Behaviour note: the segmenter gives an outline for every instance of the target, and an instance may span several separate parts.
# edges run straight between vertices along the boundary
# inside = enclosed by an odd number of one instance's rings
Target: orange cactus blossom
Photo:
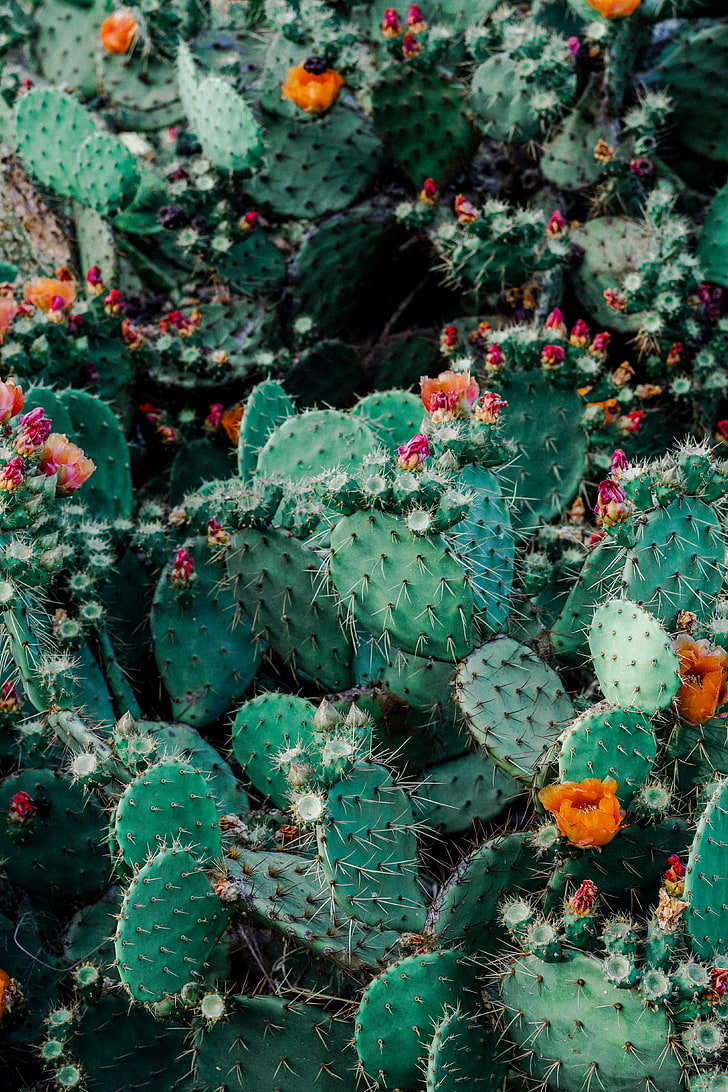
[[[31,304],[44,312],[54,312],[65,311],[70,308],[75,299],[75,283],[71,280],[64,280],[53,278],[40,277],[27,282],[24,287],[24,298],[26,302]]]
[[[57,474],[56,494],[60,496],[68,496],[76,492],[88,479],[97,467],[75,444],[71,443],[65,435],[52,432],[47,438],[40,453],[39,464],[42,473],[48,476]]]
[[[107,53],[115,55],[122,55],[128,53],[138,36],[139,32],[139,25],[133,13],[127,9],[119,9],[106,18],[103,22],[100,29],[100,39],[102,46]]]
[[[552,812],[561,833],[574,845],[582,848],[603,846],[610,842],[621,828],[623,813],[616,795],[618,783],[611,777],[602,780],[592,778],[578,782],[569,782],[548,786],[541,790],[537,796],[546,810]]]
[[[333,69],[329,68],[325,59],[313,56],[302,63],[289,69],[281,89],[281,98],[290,100],[298,107],[310,114],[321,114],[331,106],[345,82],[342,76]]]
[[[24,396],[21,388],[17,386],[13,378],[11,377],[5,381],[0,383],[0,423],[5,423],[18,414],[22,410],[24,402]]]
[[[243,416],[243,406],[239,403],[231,408],[224,411],[221,416],[220,424],[233,444],[237,444],[238,442],[241,421]]]
[[[707,639],[695,640],[689,634],[681,633],[673,641],[673,647],[679,658],[682,682],[675,699],[678,713],[681,719],[692,725],[700,725],[714,716],[717,710],[728,698],[728,652],[713,645]]]
[[[450,420],[459,415],[470,412],[479,395],[479,386],[471,377],[469,372],[454,372],[449,370],[440,373],[436,379],[424,376],[420,377],[421,397],[425,408],[435,422],[440,422]]]
[[[12,999],[12,989],[13,981],[8,973],[0,968],[0,1021],[9,1007],[9,1004]]]
[[[633,13],[639,6],[641,0],[587,0],[587,3],[602,16],[608,19],[621,19]]]

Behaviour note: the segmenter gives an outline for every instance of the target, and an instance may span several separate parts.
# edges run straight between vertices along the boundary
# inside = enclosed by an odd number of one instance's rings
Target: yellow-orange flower
[[[571,782],[548,786],[538,792],[539,799],[546,810],[552,812],[561,833],[573,844],[580,847],[600,847],[610,842],[621,828],[623,815],[616,793],[619,784],[611,777],[601,780],[595,778],[587,779],[579,783]]]
[[[308,113],[316,114],[324,112],[335,100],[345,81],[341,75],[333,69],[327,67],[325,62],[318,58],[313,57],[289,70],[281,87],[281,98],[290,100],[297,106]]]
[[[728,697],[728,653],[704,639],[696,641],[686,633],[681,633],[673,640],[673,647],[679,658],[682,683],[676,695],[676,703],[679,716],[689,724],[699,725],[711,718]]]
[[[243,408],[241,404],[236,404],[233,408],[225,410],[222,414],[220,422],[221,426],[225,431],[232,443],[237,444],[239,436],[240,424],[243,414]]]
[[[70,280],[62,280],[55,278],[40,277],[27,282],[24,287],[24,300],[44,312],[59,311],[67,310],[73,303],[76,295],[74,282]]]
[[[9,974],[0,968],[0,1021],[5,1013],[10,992],[11,982],[12,981]]]
[[[18,310],[18,306],[14,299],[10,296],[0,296],[0,344],[2,344],[4,334],[11,324]]]
[[[477,400],[479,393],[478,383],[471,379],[469,372],[458,373],[448,370],[439,374],[437,378],[420,377],[421,397],[426,410],[436,421],[447,420],[471,409]]]
[[[128,52],[136,40],[139,32],[138,22],[132,12],[126,9],[121,9],[114,12],[103,21],[100,30],[100,42],[107,53],[115,55],[122,55]]]
[[[587,0],[587,3],[600,14],[608,19],[620,19],[629,15],[636,10],[642,0]]]
[[[95,463],[63,434],[51,433],[46,440],[39,457],[39,465],[43,474],[48,475],[57,474],[56,495],[67,496],[76,492],[88,479],[96,468]]]

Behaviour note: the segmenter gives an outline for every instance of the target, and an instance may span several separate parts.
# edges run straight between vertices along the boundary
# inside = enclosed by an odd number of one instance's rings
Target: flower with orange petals
[[[23,407],[24,401],[24,396],[21,388],[17,386],[13,378],[11,377],[4,382],[0,381],[0,423],[4,423],[19,414]]]
[[[621,19],[633,13],[639,6],[641,0],[587,0],[587,3],[601,15],[608,19]]]
[[[572,844],[583,848],[604,846],[612,840],[622,826],[623,813],[616,795],[618,784],[613,778],[608,777],[602,781],[595,778],[587,779],[579,783],[571,782],[548,786],[541,790],[537,796],[546,810],[552,812],[560,831]]]
[[[220,424],[226,433],[232,443],[237,444],[239,436],[240,426],[243,414],[243,406],[239,403],[231,408],[224,411],[221,416],[220,420]]]
[[[133,13],[127,9],[121,9],[114,12],[103,21],[99,34],[102,47],[108,53],[114,55],[122,55],[128,53],[139,35],[139,25]]]
[[[301,109],[311,114],[321,114],[331,106],[345,82],[341,75],[329,67],[322,58],[312,57],[306,61],[289,69],[281,89],[281,99],[288,99]]]
[[[421,397],[426,410],[435,421],[442,422],[469,411],[477,400],[479,393],[479,386],[471,377],[469,372],[454,372],[450,370],[439,373],[438,378],[420,377]]]
[[[18,311],[18,306],[14,299],[10,296],[0,296],[0,344],[2,344],[4,333],[10,326],[14,318]]]
[[[681,719],[692,725],[700,725],[714,716],[717,710],[728,699],[728,653],[704,639],[695,641],[688,633],[682,633],[673,639],[673,647],[679,658],[680,666],[681,685],[676,696],[677,711]]]
[[[76,492],[88,479],[97,467],[75,444],[71,443],[65,435],[57,433],[51,433],[46,440],[39,457],[39,467],[46,476],[57,474],[56,495],[61,496],[68,496]]]
[[[31,304],[45,313],[62,310],[68,310],[72,305],[75,299],[75,285],[73,281],[41,277],[27,282],[24,287],[24,298],[26,302]]]
[[[0,968],[0,1021],[9,1007],[9,1002],[12,995],[12,990],[11,988],[13,981],[7,972]]]

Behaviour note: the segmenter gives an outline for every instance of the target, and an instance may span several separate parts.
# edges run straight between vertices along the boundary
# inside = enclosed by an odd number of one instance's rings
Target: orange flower
[[[435,421],[439,422],[449,420],[458,415],[461,411],[470,410],[477,400],[479,392],[478,384],[473,380],[468,372],[456,373],[450,370],[439,373],[438,378],[420,377],[421,397],[425,408]]]
[[[618,782],[609,777],[602,781],[595,778],[587,779],[579,783],[571,782],[548,786],[539,792],[538,797],[545,809],[553,813],[560,831],[573,844],[580,847],[600,847],[610,842],[621,828],[623,814],[616,796]]]
[[[224,429],[232,443],[237,444],[240,430],[240,424],[243,414],[243,408],[241,404],[237,404],[233,408],[223,411],[220,422],[221,426]]]
[[[619,403],[614,397],[601,402],[593,402],[587,403],[587,408],[596,407],[602,410],[603,416],[602,426],[606,427],[613,423],[619,415],[620,409]]]
[[[288,99],[308,113],[315,114],[322,113],[333,103],[345,81],[341,75],[333,69],[328,68],[325,61],[317,57],[311,57],[305,62],[290,69],[282,85],[281,99]]]
[[[75,286],[73,281],[41,277],[27,282],[24,287],[24,300],[44,312],[55,312],[68,310],[75,300]]]
[[[686,633],[680,633],[673,641],[673,647],[679,658],[682,683],[676,695],[677,712],[682,719],[692,725],[700,725],[715,715],[716,711],[728,699],[728,653],[704,639],[696,641]]]
[[[24,397],[21,388],[17,386],[13,378],[11,377],[4,382],[0,382],[0,423],[4,423],[17,415],[22,410],[24,402]]]
[[[0,968],[0,1021],[6,1010],[8,1000],[12,992],[11,987],[12,980],[8,974]]]
[[[2,344],[4,334],[11,324],[18,310],[18,306],[14,299],[9,296],[0,296],[0,344]]]
[[[641,0],[587,0],[590,6],[607,19],[620,19],[631,14],[640,4]]]
[[[103,21],[100,30],[100,41],[105,51],[110,54],[122,55],[128,52],[138,37],[139,29],[137,21],[132,12],[126,9],[121,9],[114,12]]]
[[[63,434],[51,433],[47,438],[40,453],[39,464],[42,473],[48,476],[57,473],[56,495],[67,496],[77,491],[86,481],[96,469],[95,464],[74,444]]]

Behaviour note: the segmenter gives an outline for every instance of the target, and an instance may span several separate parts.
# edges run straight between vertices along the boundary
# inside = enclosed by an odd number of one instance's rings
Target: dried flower
[[[476,220],[478,215],[477,211],[468,199],[462,194],[458,194],[455,199],[454,206],[455,213],[460,224],[466,226],[472,223]]]
[[[567,900],[567,907],[579,914],[589,913],[593,910],[595,901],[598,895],[598,889],[596,884],[593,880],[585,879],[580,885],[576,892]]]
[[[424,461],[430,456],[430,449],[428,439],[426,435],[422,433],[418,433],[411,438],[406,444],[398,448],[398,464],[401,469],[406,470],[412,470],[421,466]]]
[[[624,521],[631,510],[624,490],[619,483],[611,480],[605,480],[598,486],[598,498],[595,510],[598,527],[605,529]]]
[[[492,425],[496,424],[500,418],[502,410],[508,406],[508,402],[503,400],[496,392],[486,391],[481,397],[475,408],[475,417],[480,423]]]

